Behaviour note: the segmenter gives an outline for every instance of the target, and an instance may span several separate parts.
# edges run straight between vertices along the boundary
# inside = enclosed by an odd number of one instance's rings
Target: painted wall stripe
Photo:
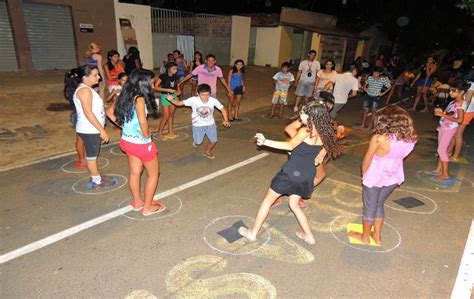
[[[472,220],[470,229],[466,243],[464,251],[460,264],[454,287],[451,295],[451,299],[467,299],[472,298],[471,296],[473,291],[474,279],[474,220]]]

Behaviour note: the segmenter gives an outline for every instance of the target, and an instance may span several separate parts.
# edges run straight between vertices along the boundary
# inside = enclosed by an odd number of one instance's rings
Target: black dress
[[[316,169],[314,161],[316,157],[319,153],[322,147],[321,145],[310,145],[304,142],[303,142],[293,149],[288,161],[283,166],[279,173],[273,178],[270,186],[272,190],[279,194],[286,195],[298,195],[305,199],[310,199],[314,186],[314,178],[316,173]]]

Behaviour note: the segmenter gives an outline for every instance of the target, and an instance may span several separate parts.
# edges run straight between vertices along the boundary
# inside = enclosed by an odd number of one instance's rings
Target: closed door
[[[18,69],[17,59],[14,46],[9,17],[7,12],[6,3],[4,0],[0,0],[0,54],[0,71],[17,71]]]

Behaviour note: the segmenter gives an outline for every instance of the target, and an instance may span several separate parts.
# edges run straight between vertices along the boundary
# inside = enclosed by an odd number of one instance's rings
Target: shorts
[[[287,105],[288,90],[275,90],[273,94],[272,100],[272,104],[278,104]]]
[[[464,114],[463,124],[462,122],[462,124],[466,126],[470,123],[474,116],[474,112],[468,112]]]
[[[119,90],[119,92],[122,88],[122,86],[118,85],[109,85],[108,88],[108,92],[111,93],[114,91],[112,90]]]
[[[139,144],[130,142],[123,139],[121,139],[119,144],[121,149],[128,155],[134,156],[138,158],[143,162],[147,162],[151,161],[155,159],[157,155],[157,150],[156,146],[154,142],[151,142],[143,144]]]
[[[419,78],[417,85],[418,87],[422,87],[424,86],[430,88],[433,83],[433,78],[421,78],[420,80]]]
[[[191,78],[191,81],[197,81],[198,80],[198,76],[197,75],[193,75]]]
[[[394,185],[379,187],[368,187],[362,184],[363,190],[363,215],[364,223],[373,224],[375,219],[384,218],[384,205],[385,201],[388,197],[395,189],[399,185],[395,184]]]
[[[100,134],[92,134],[80,133],[76,132],[79,136],[84,142],[86,154],[86,160],[92,161],[96,160],[99,154],[101,141],[100,140]]]
[[[162,106],[169,106],[174,105],[167,99],[167,95],[169,94],[162,94],[164,93],[160,94],[160,97],[161,101],[160,101]],[[177,98],[176,94],[172,93],[174,94],[170,94],[172,95],[174,99],[178,99]]]
[[[377,109],[377,108],[379,104],[379,99],[381,99],[377,96],[374,96],[366,95],[363,101],[363,109],[369,109],[373,110]]]
[[[238,86],[232,89],[233,93],[236,97],[238,95],[242,95],[244,94],[243,91],[243,86]]]
[[[313,96],[314,86],[314,82],[306,82],[300,81],[297,86],[296,88],[295,95],[298,96],[312,97]]]
[[[337,117],[337,113],[345,106],[345,104],[337,103],[335,103],[331,111],[330,110],[330,115],[332,119],[335,119]]]
[[[215,124],[211,125],[205,126],[192,126],[193,140],[196,145],[198,145],[202,144],[205,136],[207,136],[207,137],[211,143],[216,143],[218,139],[217,138],[217,129]]]

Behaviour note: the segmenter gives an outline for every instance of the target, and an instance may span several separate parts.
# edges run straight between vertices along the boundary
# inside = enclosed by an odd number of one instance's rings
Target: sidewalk
[[[28,74],[10,73],[0,73],[0,171],[9,168],[52,156],[75,151],[74,145],[75,139],[74,129],[69,122],[70,107],[67,100],[63,99],[63,79],[65,71],[54,70],[46,72],[36,72]],[[247,92],[241,106],[242,113],[270,106],[273,87],[272,77],[276,70],[271,68],[247,66],[246,81]],[[175,121],[175,126],[190,124],[190,111],[185,108],[176,110]],[[224,105],[228,104],[226,92],[222,85],[218,82],[218,98]],[[111,142],[118,141],[120,137],[120,130],[107,129],[111,138]],[[151,130],[157,130],[159,123],[159,119],[151,120]],[[191,86],[188,82],[185,87],[185,94],[189,95]]]

